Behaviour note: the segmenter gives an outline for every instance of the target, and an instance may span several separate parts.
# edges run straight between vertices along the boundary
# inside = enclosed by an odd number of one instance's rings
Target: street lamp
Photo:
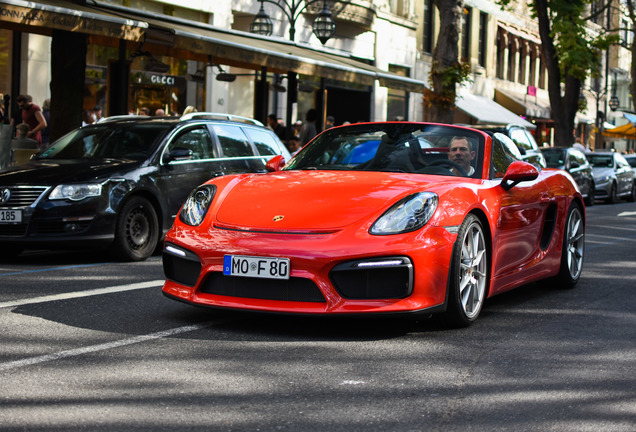
[[[618,97],[617,97],[615,93],[610,99],[609,102],[609,106],[612,111],[616,111],[620,105],[620,101]]]
[[[296,21],[304,10],[311,5],[319,2],[323,2],[323,8],[312,25],[313,32],[323,45],[335,34],[335,22],[329,9],[327,4],[327,0],[258,0],[261,4],[260,10],[250,25],[250,32],[262,35],[270,36],[273,31],[273,26],[271,18],[266,12],[264,8],[264,2],[270,3],[282,10],[290,24],[289,37],[290,41],[295,41]]]

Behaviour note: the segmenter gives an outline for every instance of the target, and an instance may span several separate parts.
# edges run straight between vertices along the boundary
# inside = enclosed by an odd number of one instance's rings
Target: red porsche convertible
[[[302,314],[443,313],[452,326],[467,326],[477,319],[486,298],[525,284],[544,279],[560,287],[573,287],[581,276],[584,247],[585,208],[581,194],[569,174],[560,170],[538,168],[521,160],[518,148],[503,134],[490,135],[472,128],[428,123],[388,122],[356,124],[329,129],[319,135],[286,164],[277,156],[268,163],[269,173],[220,176],[193,190],[164,241],[163,262],[166,280],[162,293],[171,298],[200,306]]]

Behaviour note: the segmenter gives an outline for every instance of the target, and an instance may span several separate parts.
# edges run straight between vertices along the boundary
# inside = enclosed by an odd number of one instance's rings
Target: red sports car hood
[[[429,176],[394,173],[363,172],[305,171],[290,171],[263,175],[241,176],[228,183],[219,194],[220,203],[216,215],[217,223],[229,228],[254,230],[320,232],[336,230],[382,211],[402,197],[416,191],[427,190],[434,184]],[[435,177],[447,185],[447,178]]]

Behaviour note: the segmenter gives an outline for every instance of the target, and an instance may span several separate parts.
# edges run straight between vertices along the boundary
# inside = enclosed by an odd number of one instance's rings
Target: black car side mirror
[[[191,160],[194,158],[194,154],[191,149],[181,148],[175,148],[168,153],[163,159],[164,163],[168,163],[174,161],[178,161]]]

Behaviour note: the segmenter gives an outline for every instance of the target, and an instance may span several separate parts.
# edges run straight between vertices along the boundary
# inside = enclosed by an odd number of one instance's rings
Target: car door
[[[193,125],[188,125],[179,129],[170,136],[162,154],[161,166],[160,188],[163,192],[166,200],[169,213],[173,220],[183,203],[194,188],[214,177],[224,175],[224,168],[214,145],[212,136],[206,124],[201,123]]]
[[[586,168],[582,163],[580,158],[575,150],[571,150],[566,152],[566,162],[565,167],[580,188],[580,192],[585,196],[588,192],[589,186],[589,182],[587,178],[585,178],[586,172],[585,170]]]
[[[519,183],[506,191],[500,184],[497,192],[501,195],[499,216],[496,222],[496,231],[493,241],[493,257],[495,277],[516,272],[520,269],[530,269],[533,262],[538,262],[536,258],[539,251],[546,213],[551,201],[547,185],[542,181],[540,176],[536,179]],[[520,160],[521,156],[514,143],[507,137],[497,132],[493,137],[492,165],[493,169],[491,176],[495,180],[503,177],[508,166],[516,160]]]

